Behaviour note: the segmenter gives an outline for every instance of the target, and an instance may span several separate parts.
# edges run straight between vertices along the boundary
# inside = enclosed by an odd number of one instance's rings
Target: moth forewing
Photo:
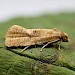
[[[46,46],[51,43],[53,43],[57,41],[57,42],[62,40],[64,43],[66,39],[67,43],[69,41],[67,41],[68,37],[64,32],[63,34],[60,30],[53,28],[55,29],[27,29],[23,27],[16,25],[14,25],[10,28],[9,29],[7,32],[6,37],[5,44],[7,47],[11,47],[16,46],[14,47],[23,46],[28,46],[23,50],[21,51],[23,51],[29,47],[29,46],[37,44],[48,43],[42,47],[41,50],[42,52],[42,49]],[[63,38],[66,37],[67,37],[67,38]]]

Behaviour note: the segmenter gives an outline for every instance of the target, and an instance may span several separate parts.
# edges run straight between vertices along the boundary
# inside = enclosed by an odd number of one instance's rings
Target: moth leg
[[[23,52],[29,47],[31,46],[27,46],[20,52]]]
[[[48,42],[48,43],[44,45],[41,49],[41,51],[48,45],[53,42]]]
[[[45,47],[51,43],[53,43],[59,40],[58,38],[57,40],[50,42],[49,42],[42,47],[41,50],[42,51],[44,47]],[[58,47],[60,51],[60,45],[61,41],[59,41],[59,47]]]
[[[59,51],[61,46],[61,41],[59,41],[58,48]]]

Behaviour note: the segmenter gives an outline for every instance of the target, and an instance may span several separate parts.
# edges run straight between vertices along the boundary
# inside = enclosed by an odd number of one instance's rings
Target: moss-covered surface
[[[16,18],[6,22],[2,23],[0,23],[0,75],[75,75],[75,20],[74,22],[75,18],[75,14],[73,13],[71,14],[67,14],[51,15],[53,16],[47,15],[39,17],[31,18]],[[5,39],[5,35],[7,30],[9,30],[7,29],[13,25],[13,24],[17,24],[27,28],[49,28],[47,29],[52,28],[57,28],[66,32],[69,36],[71,41],[68,43],[62,43],[61,45],[61,49],[60,51],[56,49],[56,45],[58,44],[50,45],[48,47],[44,48],[42,52],[40,51],[42,46],[33,46],[28,49],[22,53],[22,51],[21,53],[22,48],[6,48],[4,43]]]

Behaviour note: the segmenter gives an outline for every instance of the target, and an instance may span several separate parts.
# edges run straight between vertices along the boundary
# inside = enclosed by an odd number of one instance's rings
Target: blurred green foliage
[[[75,75],[75,20],[74,22],[75,18],[75,13],[60,13],[62,14],[50,15],[44,15],[37,17],[32,17],[28,18],[22,17],[15,18],[5,22],[0,23],[0,75],[61,75],[59,74],[64,75]],[[22,27],[34,29],[35,28],[39,29],[44,28],[42,29],[47,28],[45,29],[57,28],[65,32],[69,35],[71,41],[68,43],[62,43],[61,46],[61,52],[58,51],[59,55],[59,56],[56,62],[52,63],[53,64],[48,63],[51,59],[55,52],[56,51],[54,47],[46,48],[44,48],[43,52],[40,52],[41,47],[31,48],[27,50],[23,53],[20,52],[22,49],[19,48],[7,50],[4,43],[5,39],[5,35],[8,29],[13,25],[15,24],[16,25],[24,26]],[[55,58],[54,56],[53,58]]]

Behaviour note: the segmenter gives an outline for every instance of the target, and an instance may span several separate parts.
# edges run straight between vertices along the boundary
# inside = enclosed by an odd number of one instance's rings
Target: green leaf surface
[[[32,18],[15,18],[10,20],[6,22],[0,23],[0,75],[75,75],[75,20],[74,22],[75,18],[75,13],[69,14],[68,12],[67,14],[51,15],[46,15],[38,17]],[[40,51],[42,46],[33,46],[29,48],[23,52],[21,52],[22,48],[6,48],[4,41],[5,43],[5,36],[7,30],[9,30],[7,29],[13,25],[13,24],[17,24],[22,26],[26,28],[48,28],[49,29],[53,28],[57,28],[67,33],[68,33],[69,36],[71,41],[68,43],[61,43],[61,49],[60,51],[56,49],[56,45],[58,44],[49,45],[48,47],[44,48],[42,52]]]

